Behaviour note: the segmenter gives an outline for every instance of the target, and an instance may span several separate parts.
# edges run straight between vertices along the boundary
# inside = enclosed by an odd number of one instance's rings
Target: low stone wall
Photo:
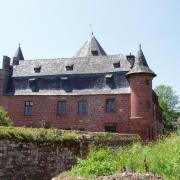
[[[17,138],[12,138],[9,134],[4,135],[3,132],[0,132],[0,180],[48,180],[66,170],[69,170],[76,162],[76,157],[79,156],[83,158],[86,157],[87,153],[95,146],[100,146],[104,145],[113,146],[119,146],[132,143],[136,139],[138,139],[138,136],[123,135],[115,134],[114,135],[103,133],[82,133],[80,137],[78,132],[79,138],[71,139],[66,138],[61,141],[51,142],[44,142],[38,143],[27,141],[27,137],[25,138],[27,142],[25,142],[20,136],[24,137],[22,133],[16,134]],[[22,141],[18,140],[22,139]]]

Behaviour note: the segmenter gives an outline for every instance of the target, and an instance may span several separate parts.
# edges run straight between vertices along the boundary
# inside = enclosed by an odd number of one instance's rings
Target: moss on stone
[[[130,142],[135,141],[139,139],[139,136],[135,135],[130,135],[106,133],[100,132],[96,133],[90,132],[84,132],[68,130],[53,129],[35,128],[12,127],[6,127],[0,126],[0,139],[10,139],[19,141],[24,142],[36,143],[39,144],[44,143],[57,144],[55,143],[72,142],[89,141],[91,140],[100,144],[108,141],[110,143],[114,141],[123,141],[127,142],[132,141]]]

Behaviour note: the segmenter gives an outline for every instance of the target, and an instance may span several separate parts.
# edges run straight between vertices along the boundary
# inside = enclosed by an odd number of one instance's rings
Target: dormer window
[[[41,69],[41,66],[38,66],[34,68],[34,72],[36,73],[40,73]]]
[[[99,54],[97,50],[92,50],[91,52],[93,56],[98,56]]]
[[[28,80],[29,86],[31,86],[35,85],[36,81],[36,78],[33,78]]]
[[[29,86],[33,93],[34,92],[38,92],[39,91],[37,85],[37,79],[35,78],[30,79],[28,80],[28,84]]]
[[[120,68],[120,61],[118,62],[113,63],[114,68]]]
[[[111,74],[106,74],[105,76],[106,82],[107,84],[112,83],[113,79],[113,75]]]
[[[67,71],[72,71],[73,69],[73,65],[67,65],[66,68]]]

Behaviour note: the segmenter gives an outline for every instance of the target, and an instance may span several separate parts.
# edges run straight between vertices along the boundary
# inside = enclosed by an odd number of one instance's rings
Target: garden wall
[[[87,153],[95,146],[119,146],[132,143],[133,142],[140,138],[135,135],[126,135],[103,133],[84,133],[72,131],[64,131],[55,129],[51,129],[47,130],[46,129],[24,128],[8,128],[0,127],[0,180],[48,180],[66,170],[69,170],[76,162],[76,157],[78,156],[82,158],[86,157]]]

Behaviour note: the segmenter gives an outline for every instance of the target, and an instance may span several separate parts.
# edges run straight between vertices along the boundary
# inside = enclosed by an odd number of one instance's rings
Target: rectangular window
[[[115,99],[107,99],[106,102],[106,111],[109,112],[115,112],[116,108],[116,104]]]
[[[66,114],[66,101],[59,101],[58,104],[58,113],[59,115],[63,115]]]
[[[112,126],[114,125],[110,126],[105,126],[105,132],[117,133],[116,132],[116,126]]]
[[[87,113],[87,109],[86,105],[87,107],[87,102],[85,101],[79,101],[78,104],[78,114],[82,115],[86,115]]]
[[[145,107],[148,109],[150,109],[151,105],[152,104],[148,101],[145,102]]]
[[[33,103],[32,101],[25,101],[25,115],[29,116],[32,115],[32,111]]]

